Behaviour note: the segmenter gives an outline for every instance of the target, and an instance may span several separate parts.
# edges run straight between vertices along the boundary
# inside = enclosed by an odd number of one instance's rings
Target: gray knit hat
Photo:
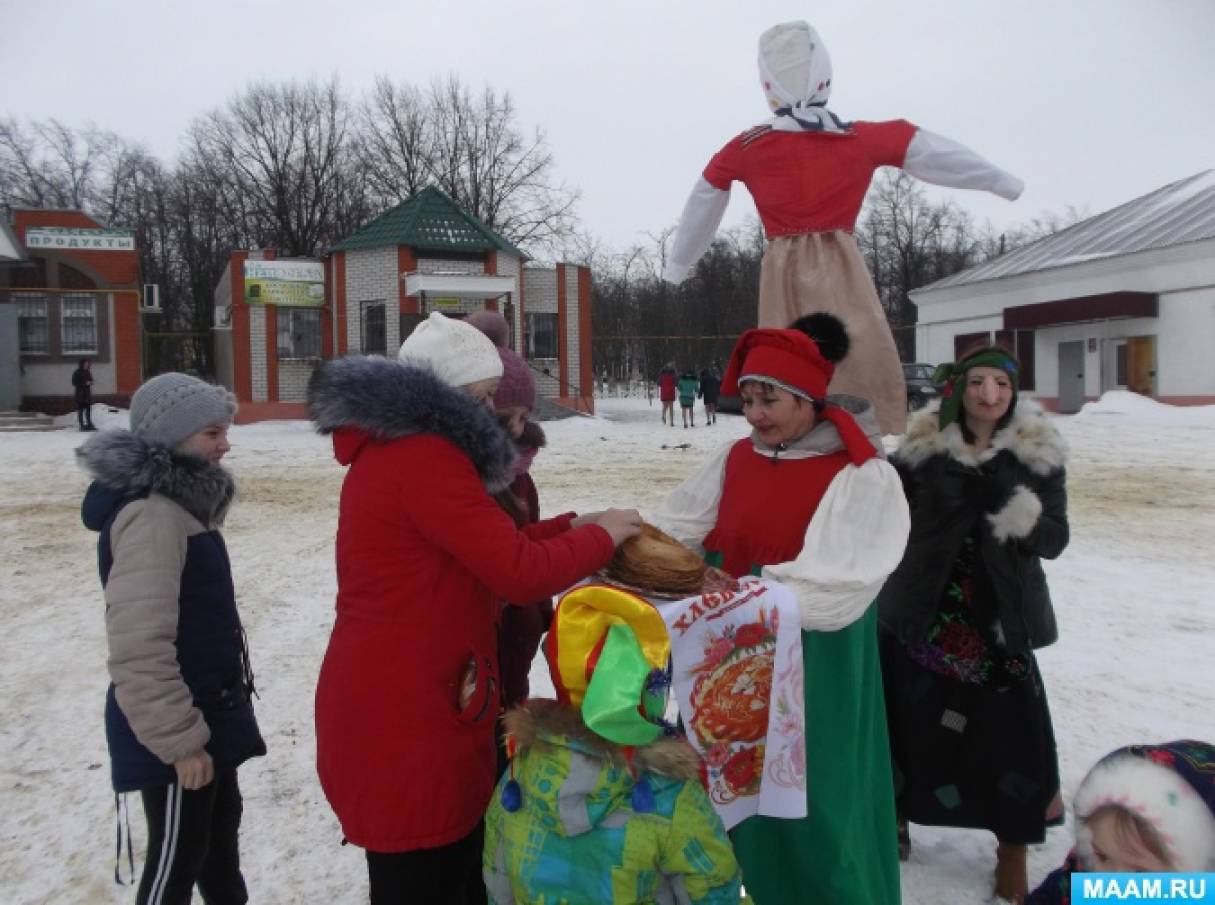
[[[192,376],[171,372],[156,376],[140,386],[132,398],[130,409],[130,429],[133,434],[151,444],[174,448],[193,435],[213,424],[230,423],[237,409],[235,397],[223,387],[211,384]]]

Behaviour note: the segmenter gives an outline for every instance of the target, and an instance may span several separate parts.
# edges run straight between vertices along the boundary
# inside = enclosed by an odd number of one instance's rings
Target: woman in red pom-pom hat
[[[734,576],[753,574],[782,581],[795,593],[802,611],[808,816],[794,820],[753,815],[731,832],[747,891],[757,903],[810,902],[843,905],[897,905],[900,897],[892,784],[872,600],[902,555],[909,529],[908,511],[897,473],[884,459],[872,405],[856,397],[826,395],[836,364],[847,352],[847,332],[835,317],[819,314],[799,319],[792,329],[756,329],[743,334],[733,351],[723,381],[722,393],[739,393],[753,435],[723,448],[672,494],[656,521],[667,531]]]

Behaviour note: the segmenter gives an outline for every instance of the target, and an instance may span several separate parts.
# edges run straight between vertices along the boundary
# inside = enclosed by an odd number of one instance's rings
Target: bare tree
[[[985,224],[978,237],[977,261],[981,262],[993,259],[1016,249],[1044,239],[1074,225],[1089,216],[1088,209],[1067,205],[1062,212],[1044,211],[1024,224],[1017,224],[1002,230],[996,230],[989,222]]]
[[[970,266],[975,260],[977,245],[976,231],[968,214],[951,201],[931,203],[919,183],[902,171],[881,174],[871,189],[855,234],[869,269],[901,355],[909,361],[914,355],[915,308],[909,297],[910,291]]]
[[[54,119],[30,122],[25,128],[13,117],[0,120],[0,203],[7,207],[33,207],[77,209],[90,213],[108,224],[121,225],[128,197],[144,174],[150,158],[142,148],[124,141],[113,133],[90,125],[77,131]]]
[[[431,107],[418,89],[409,84],[395,85],[385,77],[379,77],[369,95],[360,105],[358,133],[355,137],[355,151],[373,203],[383,207],[398,203],[424,187],[430,181],[431,127]]]
[[[362,107],[358,153],[373,197],[385,204],[402,200],[427,183],[438,186],[473,215],[517,245],[551,253],[565,248],[577,224],[575,208],[579,193],[555,180],[555,163],[542,130],[536,129],[528,138],[517,123],[517,113],[509,92],[500,95],[487,85],[476,95],[454,75],[432,83],[425,95],[409,85],[393,86],[382,78]]]
[[[227,107],[195,120],[190,130],[192,156],[211,174],[226,173],[232,185],[246,200],[260,244],[273,245],[288,255],[314,255],[341,236],[343,225],[336,223],[338,189],[350,187],[341,177],[352,162],[347,134],[352,113],[334,78],[322,86],[314,82],[279,85],[257,84],[228,103]]]

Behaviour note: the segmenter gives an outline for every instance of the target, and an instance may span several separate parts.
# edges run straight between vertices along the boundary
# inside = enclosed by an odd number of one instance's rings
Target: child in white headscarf
[[[826,107],[832,85],[831,60],[820,36],[808,23],[800,21],[773,26],[759,40],[760,77],[771,119],[738,135],[715,155],[697,181],[686,204],[663,274],[669,282],[680,283],[711,243],[727,205],[732,181],[743,181],[753,196],[770,243],[761,266],[758,326],[784,328],[805,313],[824,310],[843,319],[852,340],[852,354],[835,375],[830,392],[860,396],[874,403],[884,433],[901,433],[905,424],[905,385],[892,335],[852,231],[875,169],[893,165],[922,180],[939,185],[988,191],[1012,201],[1022,193],[1022,182],[961,145],[902,120],[844,122]]]

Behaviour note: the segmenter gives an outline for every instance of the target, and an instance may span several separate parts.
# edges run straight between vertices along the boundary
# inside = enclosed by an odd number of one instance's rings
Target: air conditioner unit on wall
[[[143,313],[154,314],[161,314],[162,310],[159,303],[159,284],[143,284],[142,291],[141,305],[140,308]]]

